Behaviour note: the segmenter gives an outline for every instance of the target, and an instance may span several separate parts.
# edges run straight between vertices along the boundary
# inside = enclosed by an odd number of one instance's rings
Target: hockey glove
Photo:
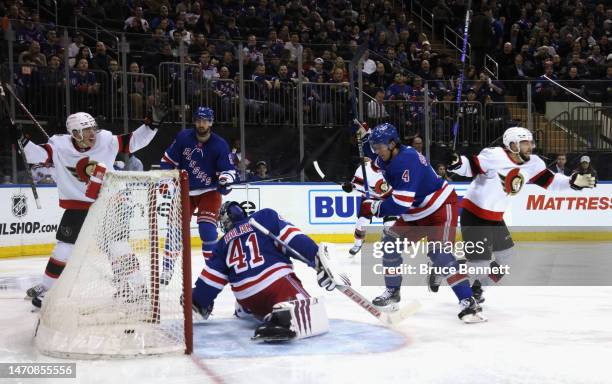
[[[165,105],[159,104],[161,105],[155,105],[151,107],[150,113],[146,116],[144,120],[144,124],[152,128],[152,129],[156,129],[160,127],[163,122],[165,121],[168,114],[168,110]]]
[[[461,156],[458,154],[454,152],[450,152],[447,156],[446,162],[447,166],[447,170],[452,171],[460,168],[462,164]]]
[[[346,182],[342,184],[342,190],[347,193],[351,193],[353,190],[353,184],[350,182]]]
[[[378,216],[380,206],[383,201],[377,200],[366,199],[362,200],[360,208],[359,217],[363,217],[370,218]]]
[[[317,272],[317,277],[318,285],[328,291],[332,291],[336,288],[336,284],[333,280],[328,274],[320,261],[317,255],[316,261],[316,265],[315,269]]]
[[[590,174],[583,174],[573,173],[570,178],[570,187],[575,190],[580,190],[584,188],[594,188],[596,183],[596,179]]]
[[[218,182],[220,186],[228,186],[228,185],[233,183],[235,179],[233,175],[229,172],[222,172],[219,176]]]

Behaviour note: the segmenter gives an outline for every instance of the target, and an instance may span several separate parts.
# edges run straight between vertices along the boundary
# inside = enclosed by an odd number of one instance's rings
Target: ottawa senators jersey
[[[375,168],[372,161],[368,161],[365,165],[369,194],[370,192],[370,198],[377,199],[383,199],[391,195],[392,189],[388,183],[387,183],[379,169]],[[352,179],[352,183],[363,189],[364,183],[363,175],[361,166],[358,166]]]
[[[496,221],[503,221],[503,215],[510,203],[510,198],[521,191],[525,183],[534,183],[546,189],[559,191],[571,190],[568,176],[548,170],[543,160],[536,155],[531,155],[529,161],[522,163],[515,162],[504,148],[500,147],[484,148],[479,154],[472,157],[461,156],[462,163],[460,168],[451,171],[459,175],[474,178],[462,200],[462,208],[485,220]]]
[[[87,150],[81,150],[76,147],[71,136],[66,134],[52,136],[46,144],[38,145],[28,142],[24,148],[28,163],[36,164],[40,163],[53,164],[55,169],[54,177],[58,190],[60,207],[67,209],[88,209],[94,200],[85,196],[86,186],[90,175],[97,163],[101,163],[110,168],[113,164],[118,153],[129,153],[134,152],[148,145],[158,130],[153,130],[145,125],[143,125],[130,134],[117,136],[106,130],[100,130],[96,135],[95,145]]]

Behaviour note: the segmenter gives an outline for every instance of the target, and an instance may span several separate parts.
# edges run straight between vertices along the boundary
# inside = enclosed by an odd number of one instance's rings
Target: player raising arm
[[[219,241],[211,258],[206,259],[206,265],[197,281],[192,294],[194,309],[206,319],[211,312],[215,298],[228,282],[238,302],[236,314],[240,318],[247,314],[251,314],[264,322],[255,331],[255,339],[261,339],[265,341],[281,341],[318,335],[328,331],[328,321],[322,299],[310,297],[293,271],[293,264],[286,249],[250,225],[246,214],[237,202],[230,201],[223,204],[220,214],[220,224],[225,234]],[[272,209],[264,209],[255,213],[251,217],[308,260],[308,265],[318,271],[319,285],[332,291],[336,286],[319,264],[318,255],[318,247],[316,243]]]
[[[383,241],[394,242],[397,237],[405,238],[416,243],[426,236],[430,243],[445,244],[454,242],[458,215],[457,196],[452,186],[445,181],[439,178],[424,156],[411,147],[401,145],[396,128],[392,124],[384,123],[374,128],[370,136],[370,144],[378,156],[374,164],[380,169],[393,190],[392,195],[383,201],[368,199],[362,201],[360,215],[366,217],[381,217],[397,215],[401,216],[392,227],[385,230]],[[459,266],[453,254],[446,251],[447,246],[436,246],[429,249],[428,255],[434,266],[456,271],[445,276],[448,282],[458,299],[462,308],[458,316],[465,322],[480,322],[486,320],[481,313],[482,309],[472,296],[472,292],[467,275],[460,274],[458,270]],[[385,278],[386,289],[382,294],[374,299],[372,303],[384,309],[397,309],[397,304],[400,300],[401,275],[386,273]],[[383,267],[387,271],[398,270],[402,263],[402,256],[398,249],[389,250],[384,246]]]
[[[474,177],[462,201],[461,226],[463,241],[484,242],[484,252],[477,253],[466,251],[467,263],[478,267],[508,265],[513,255],[513,241],[503,218],[504,212],[508,209],[511,197],[519,193],[525,183],[532,183],[550,191],[569,191],[595,187],[595,178],[588,174],[575,174],[568,176],[548,170],[543,160],[532,152],[534,147],[532,134],[528,129],[520,127],[507,128],[503,135],[503,147],[484,148],[477,156],[469,157],[453,154],[449,162],[448,170],[462,176]],[[475,297],[479,302],[483,302],[481,283],[498,282],[504,275],[491,275],[479,277],[485,281],[475,280],[473,287]],[[430,281],[432,288],[436,291],[436,282]]]
[[[53,135],[46,144],[36,145],[22,136],[22,140],[27,161],[32,164],[42,163],[53,164],[56,172],[54,178],[57,184],[60,207],[65,209],[56,234],[57,243],[45,269],[42,282],[27,290],[27,296],[32,298],[32,304],[37,307],[41,307],[41,300],[62,272],[69,258],[90,206],[94,200],[85,194],[91,174],[98,164],[112,165],[118,153],[132,153],[148,145],[156,134],[158,125],[163,116],[155,116],[155,123],[151,117],[145,118],[145,123],[131,133],[123,135],[113,135],[110,131],[100,130],[94,118],[89,113],[79,112],[68,116],[66,123],[68,135],[64,134]]]

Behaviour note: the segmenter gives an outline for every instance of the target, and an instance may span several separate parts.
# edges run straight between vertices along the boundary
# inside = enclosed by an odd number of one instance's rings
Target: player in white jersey
[[[570,177],[550,171],[540,157],[532,153],[534,146],[532,133],[524,127],[512,127],[505,131],[503,137],[503,147],[484,148],[477,156],[469,157],[453,154],[448,170],[462,176],[474,178],[462,200],[461,227],[463,242],[484,242],[484,252],[466,252],[467,263],[477,267],[508,265],[512,257],[514,244],[503,217],[510,204],[510,198],[520,192],[525,183],[532,183],[550,191],[565,191],[576,190],[595,187],[595,178],[588,174],[582,175],[574,174]],[[497,283],[504,274],[490,274],[479,277],[485,281],[475,280],[473,288],[474,296],[479,302],[483,302],[481,283],[487,285],[492,282]],[[430,281],[430,288],[435,292],[439,283],[440,278],[432,277]]]
[[[370,198],[376,200],[382,200],[391,195],[392,189],[385,180],[381,172],[373,163],[369,158],[365,163],[365,168]],[[350,255],[355,255],[360,251],[366,236],[366,232],[364,227],[371,223],[371,219],[363,216],[359,216],[355,226],[354,235],[354,245],[349,251]],[[361,166],[358,166],[352,179],[351,182],[347,182],[342,185],[342,189],[347,193],[351,193],[355,188],[362,191],[362,197],[365,197],[364,179]],[[383,225],[386,227],[393,225],[397,218],[394,216],[387,216],[383,218]]]
[[[22,140],[27,161],[32,164],[45,163],[54,165],[60,207],[65,209],[56,235],[57,243],[46,267],[42,282],[27,291],[27,296],[32,298],[32,305],[40,307],[42,298],[61,274],[71,253],[90,206],[94,200],[85,195],[91,173],[98,163],[112,165],[118,153],[132,153],[148,145],[154,137],[157,131],[151,118],[145,119],[145,123],[133,132],[125,135],[114,135],[106,130],[100,130],[94,118],[87,113],[79,112],[68,116],[66,123],[68,134],[53,135],[46,144],[36,145],[22,136]]]

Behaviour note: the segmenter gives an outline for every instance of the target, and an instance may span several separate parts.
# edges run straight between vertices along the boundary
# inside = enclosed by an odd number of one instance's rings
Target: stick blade
[[[419,310],[421,306],[420,302],[417,300],[415,300],[403,307],[399,310],[395,312],[388,313],[384,313],[385,317],[385,323],[390,326],[395,326],[399,324],[406,319],[411,316]]]

